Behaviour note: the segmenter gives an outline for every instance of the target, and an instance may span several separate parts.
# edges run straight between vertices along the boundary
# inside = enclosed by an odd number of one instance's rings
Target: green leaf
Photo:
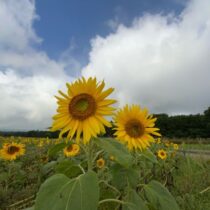
[[[45,175],[49,173],[51,171],[53,171],[54,167],[57,163],[56,161],[51,161],[47,163],[42,167],[42,174]]]
[[[148,184],[144,186],[145,193],[147,198],[151,204],[155,209],[162,210],[168,210],[170,206],[170,210],[179,210],[179,208],[174,198],[170,193],[167,188],[165,188],[162,184],[158,182],[153,180]]]
[[[123,210],[149,210],[142,198],[135,192],[137,191],[131,190],[130,190],[125,201],[127,202],[127,203],[123,205]]]
[[[35,210],[97,210],[98,203],[99,199],[99,190],[98,181],[96,173],[91,171],[83,175],[81,175],[74,179],[70,179],[62,174],[58,174],[51,177],[44,182],[39,190],[35,204]]]
[[[125,168],[118,164],[114,164],[110,169],[110,170],[112,177],[112,184],[116,186],[117,188],[122,189],[129,183],[132,187],[136,187],[136,186],[138,183],[139,175],[138,170],[136,170],[132,168]]]
[[[53,146],[53,147],[48,150],[48,156],[50,157],[54,156],[63,149],[65,149],[63,148],[67,145],[64,143],[60,143]]]
[[[141,152],[142,156],[143,156],[147,159],[151,161],[153,163],[158,163],[156,156],[148,149],[146,150],[145,150]]]
[[[114,156],[116,162],[117,162],[125,167],[127,167],[131,166],[132,162],[132,157],[127,148],[122,144],[118,141],[114,139],[110,138],[99,138],[95,139],[95,141],[98,146],[103,149],[111,156],[111,155]]]
[[[83,172],[81,170],[73,161],[69,160],[63,160],[65,161],[61,161],[58,165],[56,165],[55,169],[56,173],[60,173],[64,174],[70,178],[76,177],[77,176]]]

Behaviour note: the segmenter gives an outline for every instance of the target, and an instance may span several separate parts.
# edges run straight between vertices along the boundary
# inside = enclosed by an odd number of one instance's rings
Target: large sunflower
[[[119,110],[116,114],[114,118],[116,129],[115,135],[117,139],[127,144],[127,145],[130,150],[139,148],[141,150],[146,148],[150,146],[150,142],[154,142],[154,139],[152,135],[158,136],[162,136],[156,131],[160,130],[158,128],[154,128],[155,124],[156,118],[153,118],[151,114],[150,116],[147,109],[141,109],[139,105],[134,105],[130,106],[130,108],[127,104],[124,108]]]
[[[0,155],[2,159],[9,160],[14,160],[19,156],[23,155],[25,152],[25,145],[20,143],[15,143],[11,142],[13,143],[8,143],[4,144],[2,149],[0,151]]]
[[[111,124],[104,117],[104,116],[113,114],[114,108],[109,106],[117,101],[105,98],[112,93],[114,89],[110,88],[104,91],[103,91],[105,84],[104,82],[97,83],[96,78],[87,79],[83,78],[78,80],[71,84],[67,83],[68,93],[66,94],[60,91],[61,97],[56,96],[58,105],[57,113],[53,118],[54,121],[51,130],[53,131],[57,130],[61,130],[59,137],[60,139],[64,133],[68,132],[67,138],[72,139],[75,135],[77,143],[80,139],[82,137],[84,144],[88,143],[91,137],[95,137],[101,133],[105,133],[105,126],[111,127]]]

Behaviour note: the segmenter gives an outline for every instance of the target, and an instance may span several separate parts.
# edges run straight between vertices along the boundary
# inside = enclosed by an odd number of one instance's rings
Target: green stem
[[[84,175],[85,173],[85,171],[83,167],[79,164],[78,166],[82,172]]]
[[[91,140],[88,145],[87,155],[88,163],[88,171],[91,171],[93,166],[92,165],[92,145]]]
[[[99,205],[103,204],[101,203],[110,202],[115,202],[121,204],[125,204],[126,202],[116,199],[105,199],[100,201],[99,200]]]
[[[103,183],[107,186],[115,191],[120,195],[121,194],[120,191],[113,186],[107,183],[107,181],[103,180],[99,181],[99,184],[102,183]]]

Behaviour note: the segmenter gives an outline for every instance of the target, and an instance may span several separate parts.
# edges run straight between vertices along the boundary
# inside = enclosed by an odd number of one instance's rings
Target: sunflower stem
[[[92,142],[91,140],[88,144],[87,152],[88,166],[88,171],[91,171],[93,166],[92,163]]]
[[[126,202],[116,199],[105,199],[100,201],[99,200],[99,205],[106,202],[115,202],[121,204],[125,204]]]

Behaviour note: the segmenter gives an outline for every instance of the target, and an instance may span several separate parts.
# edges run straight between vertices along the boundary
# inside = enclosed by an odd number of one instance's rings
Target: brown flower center
[[[165,153],[163,152],[161,152],[161,156],[165,156]]]
[[[70,144],[67,148],[68,153],[69,152],[72,152],[73,148],[72,144],[71,146]]]
[[[69,105],[69,111],[73,118],[80,120],[84,120],[89,117],[93,115],[95,113],[96,109],[96,102],[94,98],[90,95],[85,93],[83,93],[73,97]]]
[[[16,153],[20,150],[18,147],[14,146],[9,146],[7,152],[11,155],[15,154]]]
[[[128,121],[125,125],[125,129],[127,134],[131,137],[138,138],[136,137],[141,137],[144,133],[145,129],[144,127],[139,120],[135,119],[132,119]]]

